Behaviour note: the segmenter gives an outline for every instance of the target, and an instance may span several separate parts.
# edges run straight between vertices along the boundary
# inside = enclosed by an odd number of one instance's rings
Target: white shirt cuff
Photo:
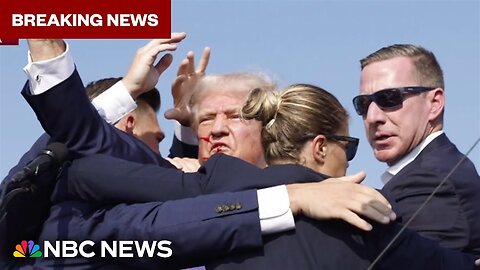
[[[295,225],[293,215],[290,209],[290,203],[286,186],[284,185],[272,187],[258,190],[257,192],[259,209],[260,223],[262,234],[270,234],[290,230],[295,228]]]
[[[197,135],[193,129],[192,128],[181,125],[178,121],[175,121],[175,128],[174,133],[177,139],[186,144],[193,145],[198,145],[198,139]]]
[[[92,103],[95,107],[102,118],[110,124],[114,124],[126,115],[136,109],[137,105],[121,80],[92,100]]]
[[[52,59],[41,61],[33,62],[29,50],[28,55],[28,64],[23,69],[27,76],[29,81],[31,94],[35,96],[44,92],[65,80],[72,75],[75,69],[74,63],[69,51],[69,46],[66,42],[66,49],[64,53]]]

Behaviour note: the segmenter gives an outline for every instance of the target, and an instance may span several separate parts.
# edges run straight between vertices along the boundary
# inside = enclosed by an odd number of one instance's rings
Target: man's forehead
[[[199,114],[206,114],[223,112],[226,113],[239,112],[243,104],[244,100],[239,98],[224,96],[219,96],[208,100],[205,100],[199,104],[198,109]]]
[[[360,78],[360,92],[363,94],[368,94],[376,92],[383,89],[400,87],[413,86],[418,84],[415,74],[415,69],[410,59],[406,57],[396,57],[390,59],[374,62],[368,65],[362,70]]]

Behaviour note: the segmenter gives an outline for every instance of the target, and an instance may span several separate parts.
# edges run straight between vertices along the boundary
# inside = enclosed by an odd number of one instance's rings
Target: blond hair
[[[346,110],[334,96],[322,88],[307,84],[296,84],[288,87],[281,92],[275,92],[258,88],[251,91],[241,111],[242,118],[247,119],[255,119],[261,122],[263,126],[262,133],[262,143],[264,150],[267,163],[291,162],[298,163],[303,163],[300,159],[300,154],[305,143],[305,135],[330,134],[335,134],[341,129],[346,127],[348,119],[348,114]]]

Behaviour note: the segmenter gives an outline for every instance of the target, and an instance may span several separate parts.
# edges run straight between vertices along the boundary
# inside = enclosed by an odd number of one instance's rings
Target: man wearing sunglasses
[[[421,47],[412,45],[394,45],[380,49],[361,60],[360,94],[352,100],[357,113],[362,116],[367,136],[375,156],[379,161],[387,163],[389,167],[382,177],[384,193],[391,202],[396,202],[395,212],[400,216],[400,222],[406,223],[443,180],[447,178],[432,198],[411,222],[408,227],[417,231],[425,236],[438,241],[444,246],[475,254],[480,254],[480,192],[480,178],[472,162],[467,158],[454,168],[464,156],[447,137],[443,130],[443,118],[445,103],[443,73],[433,53]]]

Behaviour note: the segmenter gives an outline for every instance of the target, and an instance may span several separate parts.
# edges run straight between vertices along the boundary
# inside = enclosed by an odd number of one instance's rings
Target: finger
[[[173,51],[177,49],[177,45],[173,44],[161,44],[163,45],[158,45],[147,50],[146,52],[144,48],[140,48],[144,51],[141,52],[139,51],[142,61],[149,65],[153,65],[154,62],[160,52],[167,51]]]
[[[182,74],[187,74],[187,70],[189,62],[188,63],[188,59],[183,59],[177,71],[177,76],[184,75]]]
[[[154,47],[150,50],[149,51],[151,56],[157,56],[160,52],[169,51],[174,51],[177,49],[177,45],[175,44],[161,44]]]
[[[345,221],[358,228],[365,231],[371,231],[373,227],[372,226],[372,225],[363,219],[353,212],[349,211],[345,211],[340,217],[340,219],[342,219]]]
[[[393,221],[396,219],[396,215],[394,211],[391,208],[390,204],[386,205],[386,204],[376,200],[370,202],[371,207],[372,207],[377,211],[386,216],[389,217],[390,220]]]
[[[388,200],[378,191],[370,187],[361,185],[359,185],[356,187],[359,191],[358,194],[364,194],[369,197],[370,197],[370,201],[377,201],[390,209],[392,209],[392,207]]]
[[[396,216],[391,207],[388,201],[384,198],[382,194],[374,189],[366,186],[359,185],[355,185],[351,191],[354,196],[351,197],[349,208],[353,210],[358,214],[362,214],[378,221],[379,222],[385,222],[381,220],[388,222],[391,220],[395,220]],[[382,215],[382,218],[373,216],[370,217],[369,215],[375,215],[375,213],[371,212],[373,210]]]
[[[193,74],[195,72],[194,67],[194,55],[193,51],[189,51],[187,54],[188,63],[187,72],[189,74]]]
[[[167,54],[163,56],[155,66],[155,68],[159,74],[160,75],[170,66],[173,60],[173,56],[171,54]]]
[[[342,177],[338,178],[339,180],[347,182],[355,183],[359,184],[360,183],[365,179],[366,175],[364,171],[361,171],[353,175],[347,176]]]
[[[478,259],[475,261],[475,265],[479,267],[480,267],[480,259]]]
[[[173,32],[175,33],[171,33],[171,39],[170,37],[171,42],[179,42],[183,40],[186,36],[187,34],[184,32]]]
[[[172,94],[180,93],[181,87],[183,83],[187,80],[187,76],[185,75],[179,75],[174,81],[172,84]]]
[[[165,159],[168,161],[178,169],[180,169],[181,171],[182,167],[181,164],[180,164],[173,159],[171,159],[167,157]]]
[[[171,33],[171,35],[169,39],[156,39],[157,43],[163,44],[170,43],[177,43],[181,41],[186,37],[186,33],[184,32],[173,32],[175,33]]]
[[[385,224],[389,223],[390,222],[390,218],[382,213],[378,211],[375,208],[368,204],[358,203],[353,203],[353,205],[350,205],[349,209],[359,215],[363,216],[380,223]]]
[[[195,159],[185,158],[184,161],[183,167],[184,172],[196,172],[200,166],[200,165],[197,159]]]
[[[149,41],[147,44],[142,47],[138,49],[138,52],[146,51],[150,50],[156,46],[158,46],[160,44],[160,40],[156,39],[152,39],[154,40]]]
[[[182,32],[183,33],[171,33],[171,38],[169,39],[154,39],[147,43],[146,45],[139,49],[140,51],[143,50],[149,50],[154,47],[161,45],[163,45],[173,43],[177,43],[184,39],[186,37],[186,33]]]
[[[211,50],[209,47],[205,47],[203,52],[202,57],[197,68],[197,71],[195,72],[199,73],[204,74],[208,65],[211,52]]]

